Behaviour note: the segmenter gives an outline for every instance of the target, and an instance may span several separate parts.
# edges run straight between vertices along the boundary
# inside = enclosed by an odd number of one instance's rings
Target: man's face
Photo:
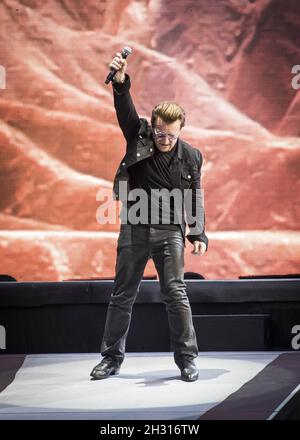
[[[155,125],[152,130],[153,132],[153,136],[156,147],[162,152],[167,152],[171,150],[175,146],[176,142],[181,130],[180,125],[181,123],[179,119],[172,123],[165,123],[162,119],[158,117]]]

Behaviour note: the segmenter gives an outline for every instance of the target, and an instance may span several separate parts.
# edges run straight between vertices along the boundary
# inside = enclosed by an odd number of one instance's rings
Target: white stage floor
[[[56,354],[26,355],[22,365],[13,372],[10,380],[3,385],[0,394],[0,420],[22,420],[26,419],[43,420],[75,419],[82,420],[196,420],[205,418],[216,419],[266,419],[275,414],[283,400],[287,398],[299,384],[300,379],[295,371],[300,371],[300,353],[294,352],[283,353],[275,352],[201,352],[196,360],[200,375],[198,381],[189,383],[183,382],[180,378],[180,372],[174,362],[172,353],[127,353],[119,374],[103,380],[90,380],[90,371],[101,359],[100,354]],[[8,374],[9,362],[20,355],[2,355],[0,359],[5,360],[7,367],[0,371],[2,378]]]

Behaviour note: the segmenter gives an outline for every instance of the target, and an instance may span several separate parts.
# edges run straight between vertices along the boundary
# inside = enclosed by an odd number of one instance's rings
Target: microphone
[[[126,59],[128,55],[130,55],[132,53],[132,49],[129,47],[127,46],[122,49],[121,55],[123,59]],[[109,84],[109,83],[114,77],[117,71],[118,70],[112,69],[108,75],[105,81],[105,84]]]

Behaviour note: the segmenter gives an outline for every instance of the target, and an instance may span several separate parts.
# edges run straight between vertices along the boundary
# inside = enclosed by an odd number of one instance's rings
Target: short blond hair
[[[180,119],[180,129],[185,125],[185,113],[184,109],[175,102],[167,101],[163,101],[156,105],[152,111],[151,122],[152,126],[154,127],[157,121],[158,116],[166,123],[172,123]]]

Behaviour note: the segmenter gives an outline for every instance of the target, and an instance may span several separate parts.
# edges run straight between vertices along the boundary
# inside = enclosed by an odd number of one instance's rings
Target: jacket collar
[[[177,155],[178,159],[182,160],[183,144],[181,139],[179,138],[178,137],[177,153]]]

